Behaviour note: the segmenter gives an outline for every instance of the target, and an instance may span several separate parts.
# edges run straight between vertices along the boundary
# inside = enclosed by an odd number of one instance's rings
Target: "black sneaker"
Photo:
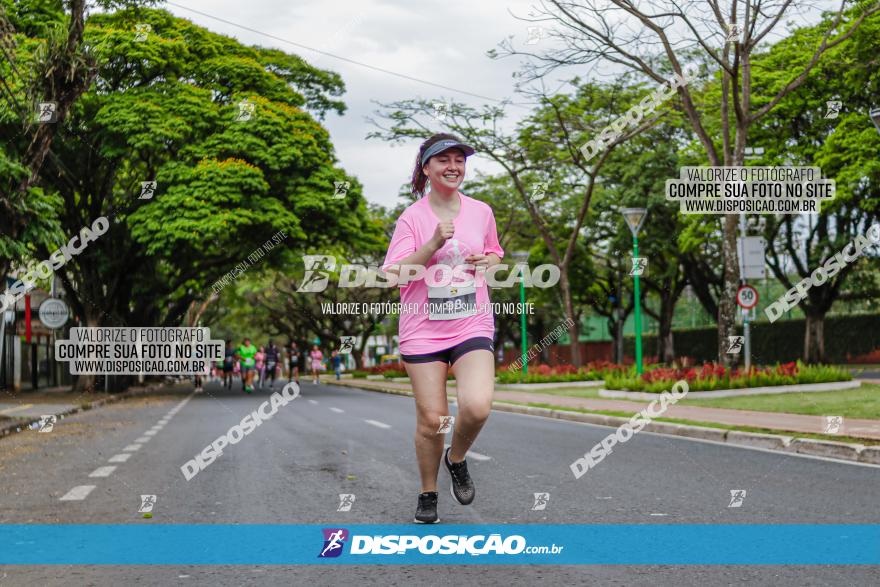
[[[422,523],[431,524],[439,522],[437,511],[438,492],[427,492],[419,494],[417,509],[414,520],[415,523]]]
[[[452,479],[451,488],[451,494],[460,505],[469,505],[474,500],[475,494],[475,486],[468,472],[466,460],[459,463],[451,463],[448,458],[451,447],[444,452],[444,461]]]

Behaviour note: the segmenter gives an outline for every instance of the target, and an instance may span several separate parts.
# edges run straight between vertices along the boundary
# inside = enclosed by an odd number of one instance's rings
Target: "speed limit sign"
[[[749,285],[743,285],[738,288],[736,298],[737,304],[742,308],[748,310],[754,308],[758,303],[759,296],[757,290],[753,287]]]

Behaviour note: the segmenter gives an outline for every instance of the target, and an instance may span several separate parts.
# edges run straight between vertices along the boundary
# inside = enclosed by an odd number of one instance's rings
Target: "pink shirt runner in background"
[[[423,277],[400,287],[401,307],[419,307],[417,312],[401,312],[399,324],[399,336],[400,352],[405,355],[425,354],[445,350],[473,337],[494,338],[494,314],[487,310],[490,299],[485,279],[476,289],[476,302],[479,310],[475,315],[449,320],[431,320],[422,309],[428,302],[428,288]],[[445,245],[432,256],[427,265],[445,264],[452,267],[465,264],[464,258],[474,254],[496,254],[502,258],[504,253],[498,241],[495,219],[490,205],[459,193],[461,204],[458,215],[453,221],[455,232]],[[399,262],[416,251],[432,237],[440,220],[431,209],[428,196],[424,196],[404,210],[398,219],[382,269]]]

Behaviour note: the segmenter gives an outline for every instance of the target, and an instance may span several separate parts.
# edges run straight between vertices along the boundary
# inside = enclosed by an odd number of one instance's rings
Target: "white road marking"
[[[152,438],[148,436],[143,436],[139,438],[134,441],[142,444],[147,442]]]
[[[142,445],[140,444],[131,444],[122,449],[125,451],[132,451],[130,452],[136,451],[140,449]]]
[[[668,514],[664,513],[651,513],[650,516],[668,516]]]
[[[118,467],[114,466],[101,466],[91,473],[88,477],[107,477]]]
[[[368,419],[363,420],[367,423],[380,428],[385,429],[390,429],[391,427],[390,425],[377,421],[369,419]]]
[[[329,409],[334,412],[337,413],[344,413],[344,410],[334,407],[330,407]]]
[[[154,436],[159,431],[155,430],[152,429],[147,431],[144,434],[144,436]]]
[[[125,462],[132,456],[131,453],[121,453],[116,455],[115,455],[108,460],[108,462],[117,463],[121,463]]]
[[[81,500],[85,499],[91,491],[95,489],[96,485],[83,485],[81,486],[77,486],[73,488],[60,498],[60,500],[65,501]]]
[[[478,461],[486,461],[491,460],[491,457],[483,454],[472,451],[468,451],[466,454],[466,458],[471,458]],[[445,443],[444,448],[448,448],[450,445]]]
[[[309,403],[317,405],[319,402],[315,400],[311,399],[308,400]]]

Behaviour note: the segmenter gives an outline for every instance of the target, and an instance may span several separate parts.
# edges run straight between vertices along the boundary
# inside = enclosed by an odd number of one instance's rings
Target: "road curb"
[[[60,418],[80,412],[93,409],[109,403],[114,403],[121,400],[142,395],[146,395],[152,393],[161,388],[166,386],[163,382],[149,385],[145,387],[136,387],[124,392],[75,406],[73,408],[54,414]],[[40,422],[40,418],[24,418],[18,419],[13,423],[0,427],[0,439],[9,435],[26,430],[35,423]]]
[[[793,452],[848,460],[859,461],[859,455],[867,447],[859,444],[853,444],[831,441],[823,441],[811,439],[798,438],[793,440],[788,450]]]
[[[784,453],[793,453],[825,457],[872,464],[880,464],[880,446],[868,446],[857,444],[801,438],[795,438],[791,436],[740,431],[665,422],[649,422],[643,430],[655,433],[707,440],[738,446],[764,449]],[[629,421],[630,418],[522,405],[495,401],[491,409],[509,412],[611,427],[617,427]],[[413,396],[412,392],[394,389],[369,386],[358,386],[355,382],[347,383],[347,386],[375,392],[407,396]]]
[[[727,432],[726,442],[739,445],[782,451],[786,451],[794,439],[788,436],[747,432],[742,431],[731,430]]]
[[[862,451],[859,456],[859,461],[861,462],[880,465],[880,446],[866,446]]]

